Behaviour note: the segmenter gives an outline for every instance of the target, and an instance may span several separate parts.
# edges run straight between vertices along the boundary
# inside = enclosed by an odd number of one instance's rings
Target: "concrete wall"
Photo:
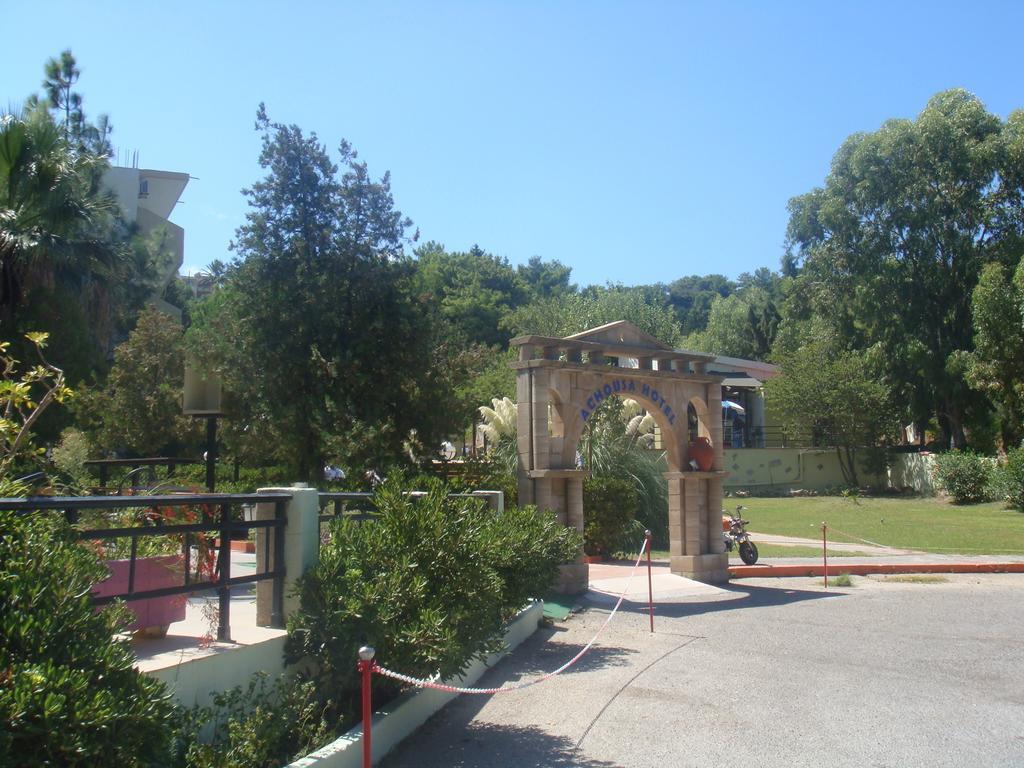
[[[819,491],[846,485],[835,449],[777,448],[758,449],[728,449],[724,451],[725,469],[729,474],[724,483],[726,490],[749,490],[754,492],[772,490],[784,492],[795,489],[807,489]],[[890,456],[890,468],[887,475],[872,475],[860,470],[861,485],[883,486],[898,490],[910,490],[925,495],[934,495],[936,491],[933,479],[934,456],[926,453],[895,453]]]
[[[760,449],[725,449],[724,454],[724,469],[729,473],[724,484],[727,490],[749,490],[754,491],[772,489],[783,491],[794,489],[810,489],[821,491],[846,484],[835,449],[764,448]],[[885,485],[888,481],[887,477],[870,475],[861,471],[859,479],[864,485]]]
[[[934,454],[926,453],[895,453],[891,458],[889,477],[890,487],[897,490],[909,489],[924,495],[935,495],[937,491],[934,481],[933,472],[935,464]]]

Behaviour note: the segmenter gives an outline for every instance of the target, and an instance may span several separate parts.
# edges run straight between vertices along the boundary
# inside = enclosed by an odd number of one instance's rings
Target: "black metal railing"
[[[230,642],[230,591],[232,587],[268,580],[273,580],[271,624],[284,627],[284,532],[286,524],[286,505],[291,498],[289,493],[265,493],[260,494],[198,494],[184,495],[0,498],[0,510],[11,510],[23,514],[61,513],[76,529],[80,540],[105,541],[130,538],[128,588],[126,592],[92,597],[95,605],[103,605],[118,599],[130,601],[216,589],[219,599],[217,640]],[[184,584],[144,590],[134,590],[139,539],[167,535],[183,536]],[[264,571],[246,576],[231,577],[230,541],[248,538],[248,531],[265,529],[263,559]],[[88,510],[114,511],[139,508],[152,510],[148,524],[124,527],[84,527],[80,524],[81,512]],[[193,542],[209,545],[212,533],[220,543],[208,551],[217,551],[215,572],[206,574],[198,563],[194,575],[191,558]],[[158,509],[192,508],[199,511],[199,522],[162,522]],[[274,503],[273,519],[241,520],[241,505]]]
[[[326,523],[341,515],[360,522],[371,521],[376,514],[376,507],[373,501],[374,494],[366,492],[322,492],[318,494],[321,512],[319,516],[320,523]]]
[[[107,488],[110,470],[129,470],[128,474],[121,480],[122,486],[127,479],[135,480],[145,472],[147,479],[151,485],[156,483],[157,477],[156,468],[161,467],[166,467],[166,477],[171,478],[179,465],[196,464],[204,463],[201,459],[197,459],[174,457],[155,457],[151,458],[115,459],[101,459],[87,460],[83,463],[86,468],[97,470],[99,478],[99,487]]]

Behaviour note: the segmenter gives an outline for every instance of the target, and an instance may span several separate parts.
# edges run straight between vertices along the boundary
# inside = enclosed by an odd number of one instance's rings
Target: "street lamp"
[[[186,363],[183,398],[183,415],[207,419],[206,442],[206,483],[208,492],[215,492],[215,470],[217,454],[217,418],[223,415],[221,408],[221,383],[218,377],[211,373],[205,373],[198,370],[191,363]]]

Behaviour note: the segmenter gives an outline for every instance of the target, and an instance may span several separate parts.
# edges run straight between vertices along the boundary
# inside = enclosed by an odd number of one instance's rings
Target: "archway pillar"
[[[699,581],[712,583],[728,581],[728,560],[721,534],[720,518],[724,472],[714,470],[709,472],[689,471],[685,472],[671,471],[665,474],[668,487],[668,506],[670,553],[670,569],[672,573]]]
[[[529,471],[527,479],[534,497],[532,503],[555,514],[559,522],[582,533],[584,528],[583,483],[589,473],[583,470],[571,469],[545,469]],[[583,559],[582,550],[574,561],[560,566],[558,579],[555,586],[557,592],[563,594],[579,594],[586,591],[588,586],[589,566]]]

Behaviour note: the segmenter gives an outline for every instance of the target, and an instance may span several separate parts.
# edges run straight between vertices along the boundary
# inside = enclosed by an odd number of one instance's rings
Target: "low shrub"
[[[85,463],[90,457],[90,447],[89,442],[84,432],[73,428],[68,428],[61,433],[60,440],[51,452],[51,461],[60,474],[60,478],[68,486],[67,490],[78,491],[85,493],[95,483]]]
[[[181,711],[175,735],[175,764],[187,768],[277,768],[311,752],[329,742],[336,734],[325,719],[326,706],[320,702],[312,682],[292,676],[280,677],[271,685],[265,672],[254,674],[245,688],[239,687],[214,695],[213,706]],[[209,726],[213,730],[212,738],[201,740],[200,733]]]
[[[935,479],[940,488],[948,494],[956,504],[971,504],[986,501],[989,497],[992,474],[992,462],[984,457],[970,452],[955,450],[935,456]]]
[[[163,684],[134,670],[134,655],[128,643],[113,638],[130,620],[122,605],[96,612],[90,600],[91,587],[107,573],[95,555],[80,545],[63,518],[44,514],[20,515],[0,510],[0,753],[10,766],[58,766],[99,765],[140,766],[165,764],[173,709]]]
[[[337,718],[351,723],[358,711],[359,678],[355,663],[360,645],[374,645],[380,663],[415,676],[451,676],[465,670],[470,661],[500,648],[499,630],[532,597],[541,596],[554,581],[559,564],[575,557],[580,548],[580,535],[559,524],[553,515],[530,508],[509,508],[499,516],[474,499],[447,499],[445,486],[434,482],[425,496],[415,500],[402,495],[401,485],[393,479],[379,488],[374,498],[379,515],[373,523],[357,523],[344,518],[333,520],[317,566],[299,579],[300,610],[290,618],[286,657],[291,663],[310,658],[316,665],[317,690],[332,692]],[[374,680],[385,694],[396,689],[390,681]]]
[[[609,556],[613,552],[620,548],[631,523],[634,519],[637,506],[637,492],[633,483],[628,480],[605,476],[597,476],[586,480],[584,484],[584,508],[586,512],[584,535],[584,550],[589,555]]]
[[[998,497],[1006,501],[1007,505],[1019,511],[1024,512],[1024,446],[1007,452],[1006,460],[996,471],[997,479],[995,483]]]

